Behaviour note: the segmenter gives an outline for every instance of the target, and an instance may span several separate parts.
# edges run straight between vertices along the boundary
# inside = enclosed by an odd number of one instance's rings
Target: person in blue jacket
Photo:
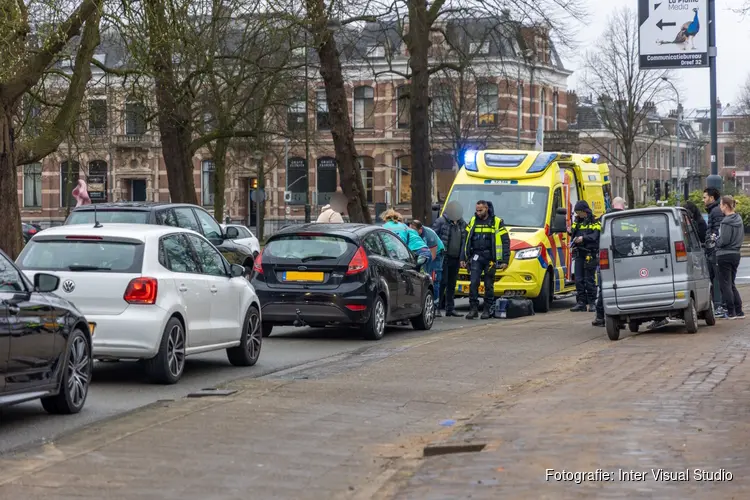
[[[401,214],[392,209],[390,209],[383,213],[382,218],[385,222],[383,227],[396,234],[416,256],[425,256],[427,260],[425,267],[432,262],[432,255],[426,243],[415,230],[404,223]]]
[[[425,268],[431,277],[434,285],[435,307],[435,316],[440,317],[439,307],[440,287],[444,253],[445,253],[445,246],[439,236],[430,228],[424,225],[421,221],[415,219],[410,222],[410,227],[415,230],[426,243],[430,252],[432,259],[431,264]]]

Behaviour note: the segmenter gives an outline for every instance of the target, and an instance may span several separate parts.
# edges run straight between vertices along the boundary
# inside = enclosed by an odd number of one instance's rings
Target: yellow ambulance
[[[468,222],[473,215],[477,200],[491,201],[496,215],[502,218],[510,233],[511,251],[509,268],[495,275],[495,297],[521,296],[532,299],[536,312],[548,312],[554,297],[575,291],[569,239],[567,232],[576,201],[585,199],[597,217],[605,213],[611,202],[611,190],[608,165],[598,162],[598,155],[594,155],[518,150],[466,151],[464,165],[457,174],[445,203],[456,202],[461,206],[463,219]],[[469,293],[469,276],[467,270],[461,268],[458,279],[456,297],[466,297]],[[484,293],[483,284],[480,284],[480,296]]]

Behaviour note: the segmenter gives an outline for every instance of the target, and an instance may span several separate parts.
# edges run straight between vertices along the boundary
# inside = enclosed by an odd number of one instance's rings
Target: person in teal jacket
[[[427,264],[430,264],[433,260],[429,247],[421,237],[418,232],[402,222],[401,214],[392,209],[385,211],[382,217],[385,222],[384,227],[397,235],[415,255],[427,257]]]

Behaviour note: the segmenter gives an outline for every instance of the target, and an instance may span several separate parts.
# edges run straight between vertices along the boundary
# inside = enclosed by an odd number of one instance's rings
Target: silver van
[[[676,207],[657,207],[614,212],[604,215],[601,220],[600,261],[602,292],[606,329],[610,340],[618,340],[621,328],[627,323],[631,332],[637,332],[642,322],[672,318],[683,319],[689,333],[697,332],[699,318],[710,326],[716,323],[711,296],[711,286],[708,267],[698,235],[687,211]]]

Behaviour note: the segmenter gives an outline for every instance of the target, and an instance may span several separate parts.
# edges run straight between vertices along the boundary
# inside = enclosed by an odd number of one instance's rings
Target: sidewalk
[[[444,443],[486,444],[484,451],[425,458],[417,470],[409,472],[396,488],[398,499],[471,499],[656,498],[680,500],[690,498],[750,499],[750,363],[745,362],[750,346],[750,321],[726,321],[713,328],[702,327],[695,336],[683,334],[679,327],[670,327],[663,333],[631,336],[591,355],[586,362],[549,386],[506,399],[458,431]],[[595,473],[577,484],[573,476],[561,481],[561,471]],[[652,469],[669,471],[661,480],[654,480]],[[675,472],[688,471],[686,482]],[[706,480],[697,480],[696,468],[702,476]],[[619,471],[636,471],[628,476]],[[608,479],[603,472],[613,473]]]
[[[229,396],[167,402],[84,430],[39,449],[0,459],[0,499],[244,499],[251,497],[264,499],[412,498],[495,498],[634,497],[687,498],[699,491],[701,498],[746,498],[750,460],[747,449],[750,370],[743,362],[750,344],[743,341],[750,322],[724,322],[694,334],[648,334],[610,343],[603,329],[590,327],[591,315],[561,311],[518,320],[471,324],[470,328],[376,345],[364,351],[259,379],[249,379],[231,385],[239,392]],[[581,471],[624,467],[645,471],[653,465],[671,470],[689,467],[724,468],[735,475],[732,483],[586,483],[581,485],[544,482],[545,468]],[[486,443],[484,452],[421,458],[426,444],[465,441]]]

